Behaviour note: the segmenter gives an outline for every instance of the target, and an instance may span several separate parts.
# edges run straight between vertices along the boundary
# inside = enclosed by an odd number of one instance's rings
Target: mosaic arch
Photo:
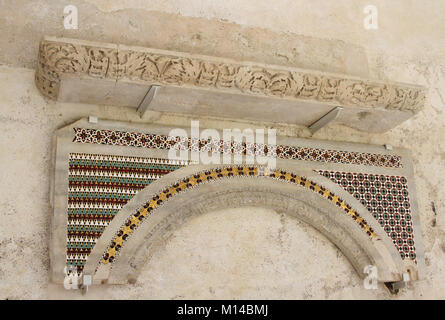
[[[163,205],[165,201],[179,193],[184,192],[203,183],[230,177],[255,177],[262,176],[268,178],[280,179],[289,183],[309,189],[319,194],[329,201],[331,201],[345,211],[366,233],[370,238],[377,237],[377,235],[372,228],[352,207],[339,197],[320,185],[304,177],[278,169],[271,172],[263,173],[260,167],[232,166],[228,166],[194,173],[196,174],[185,178],[169,186],[162,191],[156,194],[138,210],[126,220],[110,243],[105,253],[101,262],[103,264],[113,263],[117,256],[120,250],[125,244],[127,239],[136,231],[138,226],[147,218],[155,213],[156,209]]]
[[[335,185],[311,172],[306,172],[311,178],[283,170],[266,173],[260,167],[236,166],[208,168],[195,165],[181,169],[172,174],[169,181],[160,180],[140,192],[129,205],[129,210],[124,207],[93,249],[84,270],[85,274],[94,274],[97,280],[105,280],[109,283],[125,283],[136,279],[139,271],[155,247],[162,247],[162,243],[169,233],[196,215],[228,207],[253,206],[267,207],[300,219],[317,229],[340,248],[362,277],[365,265],[376,264],[381,271],[380,281],[398,281],[403,272],[404,266],[394,247],[378,235],[384,231],[375,223],[371,226],[360,213],[366,214],[366,210],[344,191],[339,194],[335,194],[321,184],[321,180],[330,187]],[[361,209],[353,209],[347,202],[353,201],[355,206]]]
[[[54,209],[51,250],[52,276],[54,282],[63,282],[65,265],[78,274],[94,274],[96,282],[124,283],[137,278],[138,268],[130,269],[151,254],[151,247],[162,242],[163,234],[169,234],[164,225],[175,225],[187,220],[187,216],[173,218],[174,214],[168,214],[169,208],[176,207],[175,212],[184,212],[191,216],[205,212],[204,207],[218,209],[217,202],[263,206],[295,216],[322,232],[344,252],[361,276],[365,264],[377,264],[381,270],[380,281],[399,281],[403,272],[410,271],[413,280],[421,277],[423,265],[423,250],[418,220],[409,151],[403,150],[387,150],[382,147],[277,137],[277,165],[279,170],[268,172],[260,166],[203,167],[199,164],[167,159],[172,140],[167,139],[171,128],[158,126],[147,127],[117,122],[102,121],[98,124],[92,124],[85,120],[81,120],[60,130],[56,133],[56,155],[53,205]],[[204,151],[211,142],[222,153],[245,153],[251,146],[247,144],[225,146],[222,141],[198,141],[188,140],[188,151]],[[305,217],[301,212],[311,212]]]

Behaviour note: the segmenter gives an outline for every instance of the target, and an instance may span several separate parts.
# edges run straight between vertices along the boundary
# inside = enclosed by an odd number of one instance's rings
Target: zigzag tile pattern
[[[69,156],[69,185],[67,219],[67,267],[71,266],[80,274],[83,269],[87,259],[96,242],[121,208],[139,191],[154,181],[171,172],[184,166],[186,162],[171,161],[166,159],[121,156],[72,153]]]

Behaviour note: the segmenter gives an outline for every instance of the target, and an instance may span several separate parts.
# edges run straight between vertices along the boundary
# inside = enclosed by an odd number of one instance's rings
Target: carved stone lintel
[[[153,49],[93,43],[67,39],[48,39],[40,43],[36,83],[42,94],[52,99],[57,99],[62,78],[71,75],[82,77],[98,78],[129,82],[146,83],[147,85],[180,86],[246,95],[273,97],[290,100],[310,100],[320,103],[327,103],[345,107],[377,108],[382,109],[418,112],[422,109],[425,102],[425,88],[413,85],[365,80],[345,75],[331,74],[288,67],[273,66],[247,62],[238,62],[226,59]]]

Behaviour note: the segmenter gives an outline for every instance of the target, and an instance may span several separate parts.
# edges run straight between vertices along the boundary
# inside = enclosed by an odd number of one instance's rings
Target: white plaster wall
[[[444,188],[445,172],[445,22],[442,17],[445,10],[445,2],[432,0],[420,1],[371,1],[379,7],[380,27],[379,31],[365,31],[362,26],[362,7],[370,1],[253,1],[124,1],[116,2],[87,0],[105,11],[133,8],[183,14],[189,16],[224,20],[244,25],[345,41],[367,48],[371,77],[422,84],[429,87],[428,102],[424,111],[388,133],[372,135],[337,126],[327,127],[316,134],[314,138],[380,144],[386,143],[411,149],[413,154],[426,258],[427,279],[411,285],[399,296],[406,298],[445,298],[445,213]],[[163,251],[158,252],[148,263],[139,283],[118,288],[93,289],[87,297],[138,298],[392,298],[383,287],[376,291],[364,290],[360,281],[344,257],[315,231],[298,222],[266,210],[244,209],[241,219],[239,210],[210,214],[191,221],[177,232]],[[50,227],[49,189],[51,172],[51,135],[56,129],[91,113],[107,119],[141,121],[131,109],[54,103],[45,101],[34,87],[34,70],[1,66],[0,71],[0,121],[2,128],[0,139],[0,286],[0,299],[80,297],[77,293],[70,293],[48,283],[48,238]],[[189,118],[151,113],[145,121],[164,124],[189,125]],[[254,126],[246,122],[233,122],[216,119],[201,119],[201,126],[220,128]],[[305,137],[309,135],[307,130],[289,125],[278,125],[281,134]],[[252,254],[256,248],[261,248],[259,255]]]
[[[339,39],[363,46],[367,49],[382,50],[390,54],[411,55],[422,55],[426,52],[445,58],[445,54],[442,49],[445,44],[443,17],[445,10],[445,2],[438,0],[424,0],[420,1],[412,0],[338,0],[334,1],[324,0],[276,0],[272,1],[264,0],[237,0],[215,1],[191,0],[124,0],[120,1],[94,0],[86,0],[86,2],[93,4],[99,9],[106,12],[115,12],[119,10],[131,8],[150,11],[158,11],[183,15],[183,16],[222,20],[246,26],[263,28],[280,32],[287,32],[328,39]],[[379,30],[364,32],[363,23],[364,14],[363,9],[368,5],[373,5],[377,7],[379,15]]]

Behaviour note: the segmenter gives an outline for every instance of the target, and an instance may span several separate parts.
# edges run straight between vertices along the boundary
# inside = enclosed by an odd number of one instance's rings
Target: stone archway
[[[238,208],[228,208],[199,215],[177,228],[163,244],[151,251],[152,254],[143,266],[134,285],[112,285],[113,296],[121,296],[118,292],[132,288],[144,293],[146,298],[189,299],[315,299],[332,298],[349,294],[351,287],[361,288],[367,293],[372,293],[376,290],[365,290],[361,279],[348,260],[332,242],[319,232],[300,220],[283,213],[278,213],[274,210],[258,207],[245,206]],[[93,291],[99,290],[101,286],[93,286]]]
[[[118,214],[104,232],[91,253],[85,267],[84,274],[93,276],[95,282],[105,282],[116,284],[136,281],[141,269],[156,247],[160,246],[178,226],[198,215],[224,208],[236,208],[245,206],[269,208],[304,221],[322,233],[340,249],[348,259],[361,277],[365,276],[364,269],[366,265],[375,265],[379,272],[378,277],[379,281],[387,282],[400,281],[405,270],[399,254],[384,235],[384,231],[361,204],[349,194],[328,180],[308,170],[282,169],[271,172],[264,171],[259,167],[237,166],[224,167],[192,165],[178,170],[165,176],[139,192]]]

